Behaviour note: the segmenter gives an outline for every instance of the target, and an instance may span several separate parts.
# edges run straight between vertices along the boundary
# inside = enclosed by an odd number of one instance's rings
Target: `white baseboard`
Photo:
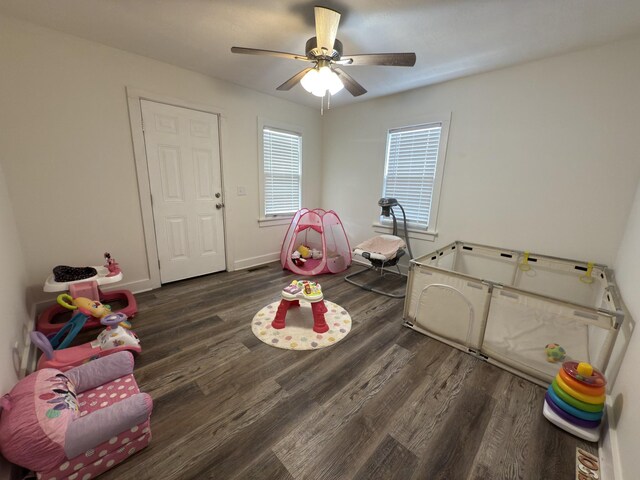
[[[23,325],[22,334],[22,349],[19,353],[20,357],[20,363],[19,367],[18,378],[23,378],[27,375],[35,370],[39,353],[36,347],[32,344],[30,334],[34,330],[36,322],[36,308],[35,304],[31,306],[29,313],[29,321]]]
[[[236,261],[233,264],[234,270],[240,270],[254,267],[262,265],[268,263],[280,260],[280,252],[276,252],[267,254]]]
[[[608,395],[606,406],[606,415],[602,427],[602,433],[598,446],[600,461],[601,473],[600,480],[623,480],[620,460],[616,429],[612,427],[611,421],[613,412],[613,407],[610,403],[611,399]]]
[[[161,284],[159,282],[155,282],[148,278],[129,282],[114,284],[104,288],[101,287],[101,290],[108,291],[113,290],[126,289],[130,291],[135,294],[144,292],[152,290],[161,287]]]

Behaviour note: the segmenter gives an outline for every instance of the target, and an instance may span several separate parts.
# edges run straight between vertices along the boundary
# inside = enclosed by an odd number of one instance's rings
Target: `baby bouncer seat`
[[[368,291],[395,298],[404,298],[406,293],[396,293],[392,291],[383,290],[367,283],[360,283],[352,279],[371,270],[380,272],[380,278],[384,278],[387,273],[399,276],[403,276],[398,265],[400,258],[405,255],[405,246],[409,249],[410,256],[412,256],[408,240],[406,218],[403,207],[394,198],[381,198],[378,203],[382,208],[382,216],[391,216],[393,220],[393,235],[383,234],[364,241],[355,247],[353,253],[369,261],[370,266],[357,272],[345,276],[346,281]],[[404,234],[407,242],[397,235],[397,221],[393,210],[393,206],[398,206],[402,209],[404,224]],[[397,273],[385,270],[385,268],[396,266]]]

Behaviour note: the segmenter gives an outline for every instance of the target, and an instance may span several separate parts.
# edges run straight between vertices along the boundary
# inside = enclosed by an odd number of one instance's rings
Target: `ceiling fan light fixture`
[[[306,73],[300,82],[304,89],[315,96],[324,97],[328,89],[331,95],[333,95],[339,92],[344,86],[336,73],[332,71],[329,66],[322,66],[319,68],[315,68]]]
[[[327,88],[332,96],[341,91],[344,87],[344,86],[338,75],[334,71],[329,69],[329,67],[326,67],[329,73],[327,80]]]

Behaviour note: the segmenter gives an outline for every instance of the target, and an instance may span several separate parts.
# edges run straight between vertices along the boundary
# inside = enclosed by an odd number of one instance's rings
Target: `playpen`
[[[558,370],[558,364],[549,362],[545,350],[547,344],[558,344],[566,351],[567,359],[586,361],[605,372],[618,331],[624,318],[622,304],[612,277],[612,272],[606,266],[530,253],[491,247],[458,241],[432,253],[412,260],[408,280],[404,316],[406,326],[473,354],[542,385],[550,383]]]

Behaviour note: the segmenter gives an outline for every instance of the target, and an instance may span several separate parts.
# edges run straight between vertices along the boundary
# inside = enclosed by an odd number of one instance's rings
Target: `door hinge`
[[[160,260],[158,257],[158,268],[161,269]]]

